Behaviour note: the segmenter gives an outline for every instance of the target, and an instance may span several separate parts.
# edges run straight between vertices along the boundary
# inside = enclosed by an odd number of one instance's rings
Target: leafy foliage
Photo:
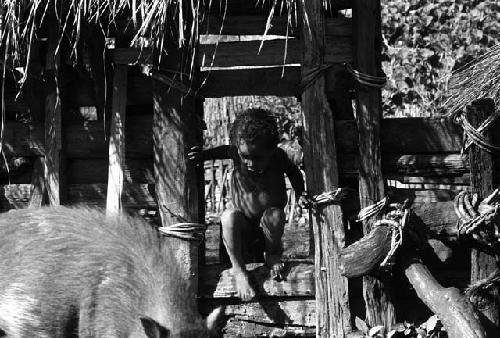
[[[383,92],[384,110],[387,115],[401,116],[434,115],[440,112],[438,108],[446,98],[448,87],[448,81],[453,71],[462,67],[482,54],[490,47],[500,43],[500,3],[496,0],[455,0],[412,0],[408,1],[382,0],[382,25],[384,40],[383,67],[389,79],[388,84]]]
[[[386,332],[386,328],[383,326],[375,326],[370,328],[364,321],[357,317],[355,319],[356,328],[363,333],[364,337],[371,338],[448,338],[447,333],[443,329],[443,325],[436,315],[432,315],[427,321],[417,325],[406,322]]]

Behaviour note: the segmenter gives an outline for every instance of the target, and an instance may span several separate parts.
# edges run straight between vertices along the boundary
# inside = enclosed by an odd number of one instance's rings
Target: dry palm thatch
[[[497,107],[500,102],[500,45],[496,45],[491,48],[484,54],[472,63],[468,64],[455,72],[452,76],[449,83],[449,96],[444,104],[449,116],[454,116],[459,112],[465,109],[466,106],[475,100],[483,98],[490,98],[494,100]]]
[[[105,34],[118,18],[126,17],[135,28],[136,34],[132,43],[139,39],[144,38],[154,42],[154,47],[164,50],[163,39],[168,34],[174,34],[177,38],[180,45],[185,45],[186,36],[190,36],[187,42],[192,46],[198,34],[198,19],[203,15],[206,5],[210,6],[212,1],[193,0],[31,0],[4,0],[3,7],[0,7],[0,48],[4,53],[4,59],[9,61],[15,66],[25,66],[29,61],[31,42],[38,37],[39,30],[47,16],[54,16],[60,27],[60,41],[66,36],[74,48],[79,42],[83,24],[87,23],[100,25]]]
[[[120,18],[126,17],[134,27],[136,34],[131,44],[143,38],[153,41],[155,47],[164,52],[164,38],[170,34],[174,35],[177,39],[179,46],[195,46],[200,32],[199,24],[207,13],[213,8],[219,7],[225,15],[229,0],[3,0],[3,5],[0,5],[0,50],[4,52],[4,59],[8,59],[14,67],[26,65],[29,59],[31,43],[37,36],[40,27],[47,16],[51,15],[56,17],[61,28],[60,33],[68,38],[74,48],[79,41],[83,24],[88,23],[100,25],[104,32]],[[272,19],[275,13],[286,13],[289,24],[297,20],[297,9],[299,1],[303,2],[306,0],[247,0],[258,6],[269,8],[268,20],[263,30],[264,37],[272,26]],[[331,10],[335,1],[329,0],[321,0],[326,11]],[[310,18],[304,17],[306,25]]]

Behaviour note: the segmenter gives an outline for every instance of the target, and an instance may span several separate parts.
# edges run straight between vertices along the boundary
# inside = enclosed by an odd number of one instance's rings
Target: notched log
[[[382,226],[374,228],[369,234],[360,240],[341,250],[341,259],[340,270],[342,275],[349,278],[365,275],[376,268],[383,260],[389,252],[391,244],[391,231],[388,227]]]

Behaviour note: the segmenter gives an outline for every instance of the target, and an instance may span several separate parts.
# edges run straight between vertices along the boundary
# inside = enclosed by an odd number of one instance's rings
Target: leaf
[[[387,337],[387,338],[391,338],[396,335],[397,331],[396,330],[392,330],[388,332]]]
[[[377,326],[373,327],[369,330],[368,335],[371,337],[375,337],[379,335],[379,334],[383,336],[385,331],[385,327],[382,325]]]
[[[426,322],[426,329],[428,333],[432,331],[436,328],[437,325],[439,320],[437,316],[436,315],[432,315]]]
[[[365,334],[365,335],[368,334],[369,328],[365,321],[356,316],[355,320],[355,324],[356,328]]]

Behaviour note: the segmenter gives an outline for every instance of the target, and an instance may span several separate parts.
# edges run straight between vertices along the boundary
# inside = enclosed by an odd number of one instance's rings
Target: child
[[[202,151],[199,147],[193,147],[188,155],[190,159],[195,160],[222,159],[229,158],[233,160],[234,168],[230,181],[230,191],[231,201],[221,215],[223,241],[228,253],[231,262],[236,283],[237,295],[244,301],[249,301],[255,296],[255,292],[250,284],[244,261],[245,246],[258,236],[259,231],[263,234],[265,245],[265,260],[273,276],[280,278],[283,268],[281,260],[282,248],[281,238],[284,230],[285,220],[284,208],[287,202],[286,188],[284,174],[288,176],[291,184],[302,205],[307,204],[307,200],[304,194],[304,182],[299,168],[291,162],[283,150],[277,147],[279,138],[276,121],[269,111],[261,109],[248,109],[237,117],[232,126],[230,136],[231,145],[225,145]]]

